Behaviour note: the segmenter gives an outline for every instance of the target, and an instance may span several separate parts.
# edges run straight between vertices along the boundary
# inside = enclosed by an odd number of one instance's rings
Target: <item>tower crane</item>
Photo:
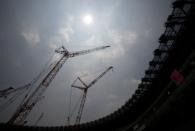
[[[111,46],[103,46],[91,49],[81,51],[71,52],[70,52],[63,46],[54,51],[62,55],[61,56],[59,59],[47,74],[40,83],[35,90],[31,93],[27,99],[20,104],[16,111],[13,115],[8,121],[7,123],[10,124],[14,124],[19,125],[24,124],[25,120],[30,112],[38,101],[42,98],[42,95],[47,88],[50,84],[61,68],[68,58],[72,58],[73,57],[90,53],[96,51],[104,49],[109,47]]]
[[[113,66],[111,66],[109,67],[96,78],[88,84],[87,84],[79,77],[77,77],[77,78],[73,83],[71,86],[72,87],[77,88],[83,91],[83,93],[80,104],[77,116],[76,115],[76,119],[75,124],[80,124],[80,121],[82,116],[84,105],[86,100],[87,94],[88,89],[92,86],[101,78],[110,70],[113,69]],[[75,82],[78,80],[81,82],[83,86],[79,86],[75,85]],[[68,117],[68,120],[70,120],[70,117]]]

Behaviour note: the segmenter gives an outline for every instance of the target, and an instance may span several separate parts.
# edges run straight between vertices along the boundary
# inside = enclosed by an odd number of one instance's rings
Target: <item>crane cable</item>
[[[100,68],[102,69],[98,68],[100,69],[94,71],[89,74],[90,73],[84,73],[82,74],[81,72],[80,78],[91,77],[95,75],[100,74],[98,73],[105,69],[106,68]],[[74,83],[77,83],[75,81],[77,80],[75,80]]]
[[[26,90],[22,90],[24,91],[18,92],[13,96],[10,98],[8,99],[10,100],[8,100],[0,106],[0,112],[2,112],[4,110],[11,104],[15,101],[16,101],[18,97],[22,95],[25,91]]]
[[[69,103],[69,116],[68,116],[70,120],[72,118],[73,115],[76,110],[77,107],[78,107],[80,101],[83,95],[82,93],[78,100],[74,106],[71,113],[71,102]],[[72,97],[72,93],[71,92],[70,99]],[[72,87],[71,87],[72,88]],[[72,90],[72,89],[71,90]],[[71,91],[72,92],[72,91]]]
[[[57,60],[53,62],[52,61],[54,57],[55,53],[53,53],[44,66],[42,70],[38,75],[38,76],[33,79],[30,83],[29,85],[30,87],[25,95],[17,108],[17,110],[20,109],[23,104],[27,99],[31,91],[33,86],[37,83],[39,79],[42,79],[40,78],[44,76],[43,75],[47,73],[47,71],[51,69],[53,64],[54,66]],[[15,100],[11,99],[11,101],[9,104],[7,101],[7,106],[8,106],[16,100],[14,99]],[[17,99],[19,95],[16,95],[12,98],[15,98],[16,97]],[[22,94],[21,92],[20,94]],[[6,103],[5,104],[6,106]]]
[[[18,108],[20,108],[20,107],[25,101],[29,95],[32,89],[33,85],[35,85],[36,82],[40,79],[41,79],[42,75],[44,75],[46,72],[47,71],[50,69],[52,64],[50,64],[55,54],[54,52],[50,57],[46,63],[43,67],[42,71],[38,74],[38,76],[33,79],[30,83],[31,88],[29,88],[28,92],[26,94],[20,104]]]
[[[55,53],[53,53],[48,60],[44,65],[41,72],[39,73],[37,77],[36,77],[31,81],[29,85],[24,85],[26,86],[30,86],[26,88],[28,89],[28,90],[21,102],[19,106],[20,107],[24,102],[26,100],[32,89],[33,85],[35,85],[35,82],[36,84],[38,80],[41,79],[41,76],[42,78],[45,73],[46,75],[46,72],[52,68],[52,65],[56,65],[55,64],[57,60],[53,62],[52,61],[54,57]],[[24,93],[27,91],[25,90],[18,90],[20,91],[16,91],[18,92],[10,98],[6,102],[1,105],[0,106],[0,112],[4,111],[7,107],[8,107],[15,101]]]
[[[70,119],[73,115],[73,114],[76,110],[77,106],[78,106],[80,101],[82,97],[82,93],[81,95],[74,107],[70,116]]]
[[[41,72],[38,74],[38,76],[36,77],[31,81],[31,84],[33,85],[35,83],[41,78],[42,75],[44,75],[46,73],[46,71],[48,71],[51,68],[51,65],[55,62],[51,63],[52,60],[55,54],[54,52],[48,60],[44,65]],[[50,63],[51,63],[51,64]],[[46,68],[45,67],[46,67]]]

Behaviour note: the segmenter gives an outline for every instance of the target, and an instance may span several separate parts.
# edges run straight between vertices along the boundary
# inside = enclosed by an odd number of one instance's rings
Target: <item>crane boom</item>
[[[69,52],[69,57],[75,57],[75,56],[87,54],[95,51],[101,50],[107,48],[111,47],[109,46],[100,46],[102,47],[98,47],[93,49],[84,50],[82,51],[78,51],[70,53]]]
[[[77,88],[84,91],[82,96],[81,101],[78,112],[76,119],[75,124],[80,124],[80,122],[82,115],[84,107],[85,101],[86,101],[87,93],[88,89],[92,86],[101,78],[110,70],[113,69],[113,66],[111,66],[109,67],[96,78],[91,82],[89,82],[91,83],[87,85],[80,77],[77,77],[78,80],[82,83],[84,87],[77,86],[73,84],[71,86],[75,88]]]
[[[46,89],[50,84],[61,68],[64,64],[68,58],[86,54],[103,49],[110,47],[111,46],[104,46],[92,49],[81,51],[79,51],[71,53],[66,50],[63,46],[57,50],[55,51],[58,53],[62,54],[62,55],[58,61],[44,78],[39,85],[31,94],[26,101],[20,104],[20,105],[14,114],[10,119],[8,122],[8,124],[15,124],[19,125],[20,124],[24,124],[24,122],[26,118],[37,102],[39,101],[43,94]]]
[[[111,66],[108,68],[101,74],[88,85],[88,89],[89,88],[93,85],[101,78],[110,70],[113,69],[113,66]]]

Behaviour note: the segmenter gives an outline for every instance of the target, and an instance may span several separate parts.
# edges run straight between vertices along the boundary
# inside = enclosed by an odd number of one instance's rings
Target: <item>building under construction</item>
[[[32,108],[37,100],[31,99],[27,100],[8,123],[0,125],[1,130],[11,130],[48,131],[104,131],[102,130],[115,131],[195,131],[195,108],[194,104],[195,94],[195,51],[195,0],[176,0],[172,5],[173,9],[172,13],[169,15],[165,24],[165,32],[163,32],[159,39],[159,44],[158,48],[154,50],[154,57],[149,63],[149,68],[145,71],[145,75],[134,94],[121,108],[105,117],[101,118],[97,120],[82,124],[79,124],[79,119],[78,117],[76,125],[53,127],[41,127],[35,126],[13,125],[13,123],[20,121],[22,122],[29,110],[24,111],[23,107],[28,108]],[[63,47],[56,52],[63,54],[63,56],[57,66],[55,66],[48,75],[47,79],[43,80],[40,87],[47,87],[56,74],[59,70],[67,58],[76,56],[76,55],[88,53],[92,51],[106,48],[109,46],[106,46],[82,52],[70,53]],[[83,82],[84,87],[75,87],[85,91],[90,87]],[[11,91],[11,88],[6,91]],[[18,115],[22,116],[24,117],[18,117]],[[38,91],[41,88],[37,88]]]

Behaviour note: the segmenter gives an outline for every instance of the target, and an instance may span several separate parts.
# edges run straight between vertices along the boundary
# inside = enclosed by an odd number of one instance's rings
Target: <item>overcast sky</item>
[[[48,126],[63,125],[67,123],[66,121],[68,110],[68,105],[70,93],[70,86],[77,76],[81,76],[85,75],[87,77],[81,77],[87,84],[112,64],[114,70],[109,72],[93,86],[89,89],[82,119],[82,122],[94,120],[113,112],[127,101],[135,91],[140,80],[144,76],[144,72],[148,67],[148,62],[153,58],[153,51],[158,45],[158,39],[160,35],[164,30],[164,23],[167,17],[171,12],[171,6],[172,0],[0,0],[0,62],[0,90],[12,86],[17,88],[30,82],[43,70],[45,64],[54,53],[55,49],[63,45],[70,51],[74,51],[88,49],[104,45],[110,45],[110,48],[89,54],[68,59],[44,94],[45,97],[37,104],[28,117],[28,124],[33,125],[42,112],[44,116],[37,125]],[[11,117],[20,101],[21,97],[15,102],[7,108],[0,112],[0,122],[6,122]],[[82,93],[79,89],[72,89],[72,107],[76,102]],[[84,23],[83,19],[87,13],[92,16],[93,21],[89,24]],[[7,99],[1,99],[0,104],[4,103]],[[73,124],[75,120],[75,114],[72,120]]]

